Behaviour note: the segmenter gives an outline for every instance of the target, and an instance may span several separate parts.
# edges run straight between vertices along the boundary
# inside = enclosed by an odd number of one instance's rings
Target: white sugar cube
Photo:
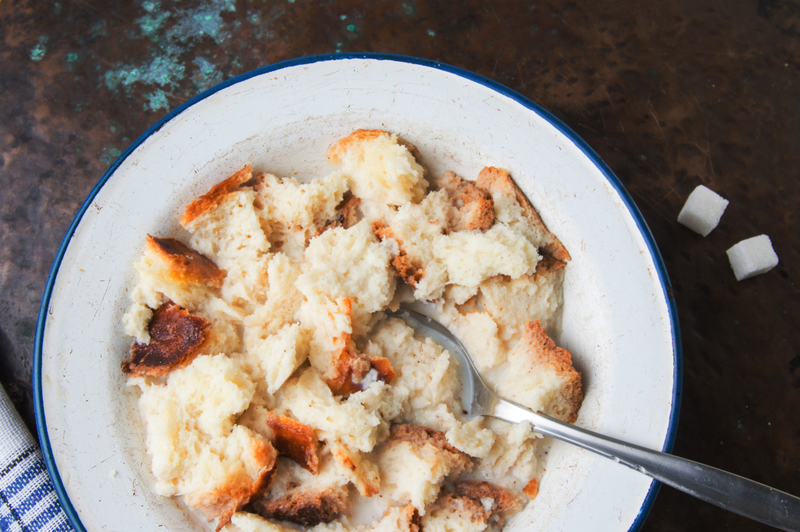
[[[762,274],[775,267],[779,261],[778,257],[773,249],[770,238],[766,235],[761,235],[741,241],[730,248],[727,252],[731,266],[738,281]]]
[[[689,196],[684,206],[678,216],[678,222],[684,225],[703,236],[707,236],[718,224],[729,202],[721,196],[704,186],[699,184]]]

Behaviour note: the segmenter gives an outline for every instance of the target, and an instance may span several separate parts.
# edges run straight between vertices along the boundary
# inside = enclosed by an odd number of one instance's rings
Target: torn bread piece
[[[122,363],[122,371],[133,376],[145,376],[158,377],[166,375],[175,368],[184,366],[190,363],[198,353],[200,347],[206,339],[209,321],[201,317],[192,315],[171,301],[161,306],[153,315],[148,325],[150,342],[146,344],[135,342],[131,349],[131,357]]]
[[[424,516],[421,521],[422,529],[428,532],[448,532],[452,531],[467,532],[481,532],[487,530],[500,530],[507,515],[518,510],[522,504],[520,499],[511,491],[484,481],[455,482],[453,493],[445,493],[432,505],[430,513]]]
[[[389,264],[392,257],[391,250],[374,236],[370,223],[363,221],[348,229],[338,228],[330,229],[312,240],[306,249],[304,271],[297,279],[296,286],[312,304],[322,300],[339,300],[346,298],[351,301],[352,335],[357,336],[365,334],[369,328],[371,315],[387,306],[393,297],[395,289],[395,279]]]
[[[381,489],[385,497],[394,503],[405,504],[410,503],[416,508],[420,516],[424,516],[428,505],[436,499],[442,483],[449,477],[458,475],[472,468],[472,462],[469,456],[449,444],[444,433],[415,425],[399,424],[392,426],[390,438],[379,452],[378,459],[381,477]]]
[[[525,320],[539,319],[542,326],[547,331],[553,332],[557,330],[561,307],[563,300],[562,289],[566,263],[548,256],[542,259],[537,265],[535,273],[523,275],[515,279],[504,275],[488,278],[480,284],[481,304],[497,325],[499,337],[508,345],[514,345],[523,333]]]
[[[385,131],[377,130],[358,130],[339,141],[328,150],[327,156],[330,163],[340,165],[342,171],[348,178],[353,194],[368,203],[375,202],[396,206],[409,202],[417,203],[422,199],[428,186],[423,170],[407,147],[400,143],[398,137]]]
[[[507,224],[494,224],[485,231],[473,230],[448,232],[448,221],[450,209],[450,200],[445,190],[439,190],[428,194],[419,204],[407,203],[401,206],[388,223],[384,221],[377,229],[378,235],[385,240],[394,240],[405,263],[416,272],[423,272],[422,276],[413,278],[414,298],[421,300],[433,300],[441,297],[447,285],[458,285],[476,292],[479,284],[487,278],[501,274],[517,277],[534,272],[540,257],[537,248],[528,238],[525,232]]]
[[[281,456],[286,456],[305,469],[313,474],[317,474],[319,470],[318,441],[312,428],[288,417],[279,415],[273,412],[268,412],[265,419],[265,423],[272,431],[274,435],[273,445]]]
[[[193,202],[187,207],[181,221],[182,225],[191,233],[190,246],[216,262],[227,274],[221,288],[222,297],[230,304],[251,310],[256,303],[265,299],[267,287],[267,265],[271,256],[268,235],[264,232],[269,227],[263,225],[255,202],[258,194],[247,184],[253,182],[252,166],[248,166],[214,187],[210,191]]]
[[[465,180],[451,171],[445,171],[436,182],[437,187],[446,191],[450,199],[451,207],[448,217],[448,226],[451,231],[474,230],[485,230],[491,227],[495,219],[494,203],[491,195],[486,191],[481,189],[473,182]]]
[[[314,368],[306,368],[299,376],[287,382],[285,391],[280,395],[278,411],[288,412],[293,418],[316,429],[320,438],[325,441],[340,441],[350,448],[363,452],[370,452],[378,442],[383,440],[388,434],[388,420],[397,415],[393,412],[396,408],[387,392],[385,383],[381,381],[374,382],[363,391],[353,393],[343,400],[335,396]]]
[[[200,509],[210,519],[218,519],[218,528],[224,525],[232,514],[266,487],[278,454],[269,442],[246,427],[235,424],[234,420],[250,403],[255,389],[239,362],[224,355],[198,357],[190,366],[172,371],[163,385],[140,378],[131,380],[141,388],[140,408],[148,421],[146,443],[158,494],[167,496],[180,495],[191,506]]]
[[[316,179],[310,182],[300,182],[291,177],[280,178],[270,174],[263,174],[257,177],[257,182],[254,188],[257,192],[262,206],[261,214],[271,222],[283,225],[285,229],[300,228],[306,231],[309,238],[321,230],[339,215],[339,208],[348,189],[347,177],[341,172],[335,172],[327,176]]]
[[[183,307],[193,311],[201,309],[211,297],[219,291],[226,274],[212,260],[193,250],[178,240],[169,238],[159,238],[147,235],[145,249],[141,257],[134,266],[137,272],[138,282],[131,295],[132,305],[123,317],[127,334],[135,337],[137,342],[145,344],[150,341],[147,326],[155,310],[167,301],[172,301]]]
[[[513,225],[519,225],[539,248],[544,256],[551,256],[558,261],[569,261],[571,257],[567,250],[554,234],[549,231],[536,210],[506,170],[493,167],[484,167],[475,182],[476,186],[490,193],[494,202],[497,220]]]
[[[312,527],[318,524],[332,521],[341,515],[347,508],[349,495],[346,477],[329,454],[322,456],[319,473],[315,474],[310,473],[293,462],[280,460],[273,480],[269,490],[263,497],[253,500],[246,509],[265,518],[280,521],[287,521],[306,527]]]
[[[331,453],[338,464],[347,474],[351,483],[353,483],[361,495],[365,497],[371,497],[379,493],[380,485],[380,475],[377,464],[365,453],[350,449],[345,445],[337,441],[333,441],[330,445]]]
[[[505,380],[504,391],[509,398],[535,411],[540,411],[563,421],[572,423],[577,419],[577,415],[582,399],[581,375],[573,368],[571,354],[563,348],[557,347],[555,343],[546,333],[537,320],[526,323],[521,338],[509,356],[509,374],[516,377]]]
[[[381,357],[368,357],[358,352],[352,337],[352,303],[348,297],[335,302],[322,300],[315,304],[310,302],[303,306],[301,314],[307,322],[316,324],[310,346],[309,359],[311,366],[317,370],[335,395],[346,397],[355,392],[362,391],[376,380],[391,382],[395,375],[389,361]]]
[[[298,323],[294,323],[285,326],[273,334],[269,334],[264,338],[260,338],[255,334],[246,336],[246,354],[245,359],[249,366],[250,373],[259,387],[263,385],[265,389],[264,394],[274,395],[292,375],[307,359],[310,348],[310,332]]]

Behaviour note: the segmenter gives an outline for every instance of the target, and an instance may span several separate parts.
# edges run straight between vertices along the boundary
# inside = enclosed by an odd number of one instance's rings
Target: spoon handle
[[[794,532],[800,531],[800,498],[733,474],[669,454],[651,450],[595,433],[535,412],[511,402],[497,398],[487,415],[515,423],[528,420],[539,433],[570,443],[608,458],[700,499],[725,509],[785,531]]]

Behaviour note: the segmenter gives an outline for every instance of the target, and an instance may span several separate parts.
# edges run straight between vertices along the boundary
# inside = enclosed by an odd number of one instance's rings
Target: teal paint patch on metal
[[[99,157],[99,159],[103,164],[107,165],[111,165],[116,159],[122,155],[121,151],[115,148],[103,148]]]
[[[222,75],[216,68],[216,66],[204,57],[198,57],[193,60],[193,63],[197,66],[197,70],[194,79],[202,90],[212,87],[222,81]]]
[[[46,53],[47,36],[42,35],[40,38],[38,43],[31,49],[30,54],[30,59],[37,62],[43,59]]]
[[[170,106],[166,94],[163,90],[159,89],[151,93],[144,95],[147,100],[144,106],[144,110],[149,110],[154,112],[160,110],[160,109],[169,110]]]
[[[166,55],[154,58],[150,64],[142,68],[132,67],[123,67],[116,70],[108,70],[105,75],[105,82],[108,89],[115,90],[119,85],[126,87],[137,82],[153,85],[174,87],[185,75],[185,66],[178,61],[177,54],[168,52]]]
[[[142,34],[158,37],[154,35],[154,34],[163,27],[165,23],[170,17],[170,13],[163,13],[151,14],[149,13],[136,20]]]
[[[107,21],[101,20],[92,26],[90,30],[90,35],[95,38],[108,35]]]
[[[196,88],[203,89],[208,88],[222,81],[224,77],[208,59],[201,57],[194,58],[193,63],[199,68],[193,69],[187,62],[189,57],[196,56],[195,48],[200,45],[207,47],[209,38],[219,45],[228,44],[232,36],[244,21],[236,20],[226,21],[225,13],[236,12],[235,0],[210,0],[197,7],[183,8],[180,3],[164,2],[160,0],[140,0],[141,15],[130,32],[132,38],[148,39],[152,44],[145,45],[152,50],[150,63],[128,64],[119,64],[105,72],[102,79],[108,89],[114,91],[124,90],[128,95],[132,94],[137,84],[151,87],[150,91],[140,91],[144,110],[156,111],[169,108],[169,100],[175,97],[175,92],[190,71]],[[261,25],[260,13],[249,11],[246,20],[255,25]],[[105,28],[96,28],[99,32]]]

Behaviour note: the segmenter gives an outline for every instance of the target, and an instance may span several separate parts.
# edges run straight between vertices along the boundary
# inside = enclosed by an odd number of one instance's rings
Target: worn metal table
[[[800,4],[778,0],[677,0],[653,3],[628,0],[577,3],[560,0],[544,2],[406,2],[205,0],[113,2],[44,2],[2,0],[0,8],[0,378],[33,430],[30,378],[35,321],[48,270],[67,227],[88,192],[123,149],[166,112],[210,86],[235,75],[280,60],[320,53],[375,51],[419,56],[463,67],[507,85],[547,108],[585,139],[620,177],[643,213],[664,256],[678,306],[684,346],[684,389],[675,454],[730,470],[796,494],[800,493],[800,302],[794,280],[799,276],[797,220],[800,196]],[[643,529],[647,531],[696,530],[754,531],[766,528],[664,487]],[[676,216],[690,191],[701,182],[731,200],[720,226],[705,239],[676,223]],[[782,263],[766,275],[738,283],[728,265],[725,250],[739,240],[764,233],[770,236]]]

